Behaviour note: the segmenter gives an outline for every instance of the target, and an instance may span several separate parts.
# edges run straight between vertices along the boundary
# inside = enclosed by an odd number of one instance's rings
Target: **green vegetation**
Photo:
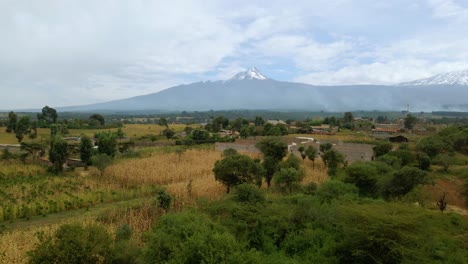
[[[299,145],[298,153],[287,155],[287,142],[294,137],[274,137],[296,132],[309,133],[312,125],[328,124],[342,129],[334,135],[317,135],[317,139],[329,142],[338,139],[370,141],[363,131],[369,131],[369,119],[355,121],[356,113],[346,113],[296,121],[291,119],[275,125],[265,116],[256,115],[249,118],[201,113],[209,123],[205,126],[176,126],[172,114],[139,120],[157,125],[135,125],[106,130],[91,130],[87,128],[116,125],[116,116],[93,115],[80,120],[60,119],[54,109],[45,106],[37,121],[29,115],[11,113],[3,123],[10,136],[21,142],[21,150],[12,151],[5,147],[0,156],[0,220],[5,226],[32,222],[82,208],[91,212],[96,205],[105,207],[117,202],[124,204],[138,198],[138,206],[100,213],[97,221],[78,223],[71,221],[38,234],[36,244],[28,248],[28,262],[33,263],[432,263],[467,263],[468,225],[462,215],[467,211],[453,199],[467,189],[463,182],[468,186],[467,125],[453,125],[429,136],[411,135],[408,143],[392,143],[373,138],[374,160],[366,162],[348,162],[335,144],[320,144],[320,152],[312,146]],[[234,149],[227,149],[222,153],[215,151],[210,143],[235,140],[239,136],[251,145],[255,142],[261,153],[240,154]],[[68,157],[80,157],[87,168],[62,167]],[[74,137],[62,138],[71,124],[79,124],[82,129],[71,132],[82,137],[78,140]],[[43,155],[53,163],[53,170],[36,164]],[[404,114],[385,115],[380,114],[380,122],[391,122]],[[417,130],[425,122],[421,114],[415,114],[419,123],[411,128]],[[30,140],[25,136],[36,133],[38,140]],[[449,189],[450,184],[459,186],[456,192]],[[97,150],[93,149],[93,133],[98,146]],[[133,148],[135,142],[143,144]],[[264,181],[269,188],[262,188]]]

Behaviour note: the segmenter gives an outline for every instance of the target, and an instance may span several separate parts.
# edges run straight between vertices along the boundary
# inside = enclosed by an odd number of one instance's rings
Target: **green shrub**
[[[256,203],[261,203],[265,202],[265,196],[264,192],[260,189],[251,184],[250,184],[244,183],[246,184],[241,184],[235,187],[234,192],[233,199],[239,202],[255,204]]]
[[[29,263],[86,263],[111,263],[111,252],[112,240],[110,234],[101,226],[95,225],[83,226],[79,224],[64,224],[52,235],[46,235],[43,233],[38,233],[38,242],[33,250],[28,252]]]

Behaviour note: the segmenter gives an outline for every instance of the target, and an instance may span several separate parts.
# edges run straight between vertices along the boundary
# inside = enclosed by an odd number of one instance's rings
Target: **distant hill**
[[[268,78],[255,68],[251,68],[244,72],[240,72],[230,79],[225,81],[207,81],[175,86],[159,92],[141,96],[95,104],[69,107],[57,107],[61,111],[136,111],[149,110],[172,111],[180,110],[194,111],[244,109],[301,110],[319,111],[386,110],[404,110],[409,103],[411,111],[434,111],[438,110],[451,111],[468,111],[467,101],[468,95],[468,78],[464,79],[468,74],[446,74],[444,79],[442,75],[422,80],[395,85],[359,85],[337,86],[318,86],[300,83],[278,81]]]

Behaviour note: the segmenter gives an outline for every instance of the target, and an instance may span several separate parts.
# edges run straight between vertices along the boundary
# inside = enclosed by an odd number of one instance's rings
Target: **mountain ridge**
[[[392,85],[357,85],[323,86],[274,80],[264,75],[256,68],[252,68],[234,75],[231,79],[224,81],[204,81],[179,85],[154,93],[101,103],[88,105],[65,107],[57,107],[62,111],[91,111],[106,110],[129,111],[137,110],[186,111],[226,110],[241,109],[280,109],[324,111],[372,110],[397,110],[404,109],[409,103],[413,110],[422,111],[447,110],[447,105],[466,105],[466,98],[468,98],[468,85],[450,84],[430,84],[424,85],[418,84]]]

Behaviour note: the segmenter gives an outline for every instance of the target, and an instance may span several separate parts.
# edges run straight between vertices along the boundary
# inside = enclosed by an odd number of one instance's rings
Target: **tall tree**
[[[215,179],[220,182],[227,187],[227,193],[229,193],[231,188],[242,183],[253,183],[255,179],[255,175],[256,169],[254,161],[249,156],[238,154],[228,156],[221,160],[216,161],[213,171],[215,175]]]
[[[17,122],[17,114],[15,112],[11,111],[8,115],[9,120],[8,123],[6,130],[7,133],[10,133],[15,131]]]
[[[92,141],[88,136],[84,135],[81,136],[80,145],[80,158],[83,163],[86,170],[90,164],[91,166],[91,159],[93,152],[93,145]]]
[[[53,108],[46,106],[44,108],[43,106],[41,113],[38,113],[37,116],[40,126],[44,127],[54,123],[56,123],[58,116],[57,111]]]
[[[105,120],[103,116],[99,114],[94,114],[89,117],[90,124],[91,123],[96,123],[100,125],[105,125]]]
[[[286,155],[287,149],[287,145],[278,138],[269,137],[258,142],[256,146],[260,149],[264,156],[264,160],[265,176],[267,182],[267,186],[270,187],[272,178],[274,174],[278,169],[278,165],[281,161]]]
[[[98,143],[98,152],[102,154],[105,154],[111,157],[114,157],[116,153],[117,149],[117,137],[115,133],[109,132],[107,133],[101,133],[99,134]]]
[[[345,161],[344,156],[340,153],[333,149],[330,149],[323,154],[322,158],[325,165],[328,169],[327,173],[331,176],[336,176],[338,169]]]
[[[263,126],[265,122],[263,118],[260,116],[256,116],[254,122],[255,126]]]
[[[29,134],[30,130],[30,118],[27,116],[22,116],[18,122],[17,121],[15,132],[17,140],[21,143],[23,139],[26,134]]]
[[[56,136],[52,139],[51,146],[49,153],[49,159],[54,165],[56,172],[61,172],[63,169],[63,164],[65,163],[68,156],[68,145],[66,141],[64,140],[59,136]]]
[[[404,120],[404,124],[405,128],[410,129],[410,130],[414,128],[414,127],[418,121],[418,119],[412,115],[410,114],[408,114],[406,118]]]
[[[309,145],[305,151],[305,153],[309,160],[311,160],[313,164],[313,168],[315,165],[315,159],[317,156],[317,149],[310,145]]]
[[[30,129],[31,127],[31,132],[29,134],[29,138],[33,139],[37,138],[37,121],[33,121],[32,123],[31,121]]]
[[[159,119],[159,125],[162,126],[166,126],[164,127],[168,128],[168,124],[166,118],[162,117]]]

